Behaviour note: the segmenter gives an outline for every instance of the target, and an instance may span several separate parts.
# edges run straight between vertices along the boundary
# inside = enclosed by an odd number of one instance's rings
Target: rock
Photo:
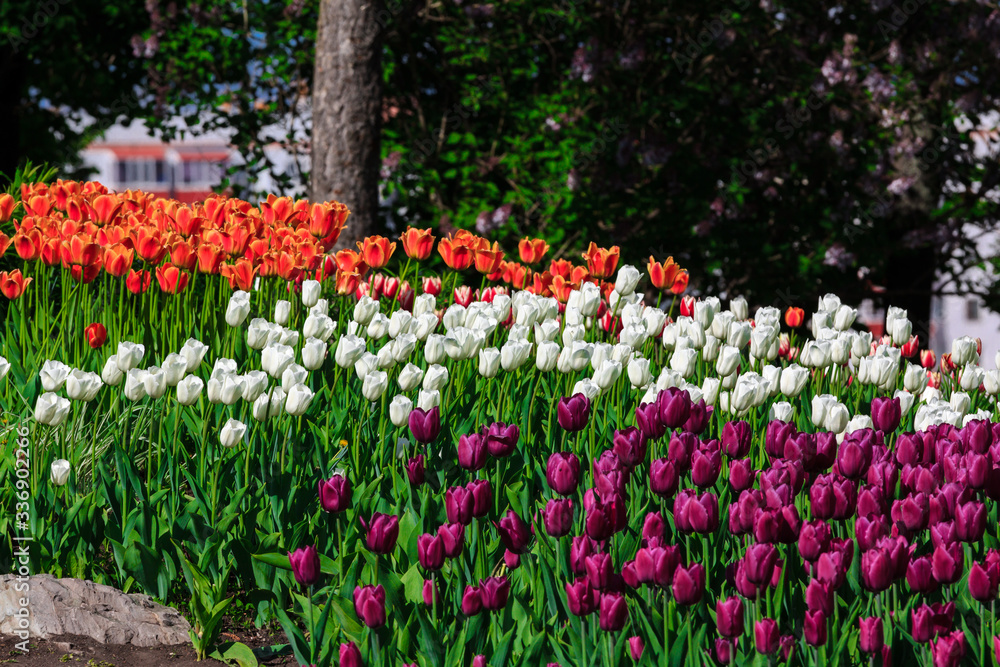
[[[59,635],[83,635],[105,644],[128,644],[140,647],[150,647],[188,643],[190,624],[177,610],[156,603],[149,596],[138,594],[128,595],[114,588],[89,581],[68,578],[58,579],[50,575],[42,574],[29,577],[29,630],[31,638],[47,639]],[[1,575],[0,580],[0,634],[13,635],[20,629],[16,615],[22,607],[19,600],[26,594],[15,589],[15,575]]]

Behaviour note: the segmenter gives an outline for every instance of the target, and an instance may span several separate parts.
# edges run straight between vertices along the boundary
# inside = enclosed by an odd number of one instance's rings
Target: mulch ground
[[[162,665],[173,667],[206,667],[225,664],[214,660],[197,662],[195,653],[190,644],[165,647],[143,648],[126,645],[104,645],[84,636],[66,635],[52,638],[47,640],[33,639],[29,641],[29,652],[25,654],[14,646],[20,639],[0,635],[0,665],[16,665],[20,667],[57,667],[61,665],[84,667],[152,667]],[[224,633],[219,641],[239,641],[255,649],[285,643],[284,635],[279,631],[277,635],[264,631],[251,630],[242,634]],[[290,654],[260,662],[269,667],[295,666],[297,661]]]

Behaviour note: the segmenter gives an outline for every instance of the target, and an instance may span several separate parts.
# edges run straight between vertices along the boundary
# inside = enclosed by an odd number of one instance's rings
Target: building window
[[[117,173],[119,184],[128,186],[135,185],[164,184],[168,179],[168,167],[162,159],[155,159],[140,158],[138,159],[127,159],[119,160],[117,166]]]
[[[966,319],[969,321],[979,321],[979,300],[975,297],[971,297],[966,299]]]

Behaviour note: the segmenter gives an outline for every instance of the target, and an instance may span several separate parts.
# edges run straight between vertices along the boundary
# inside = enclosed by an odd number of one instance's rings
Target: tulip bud
[[[69,461],[64,459],[56,459],[51,463],[50,470],[50,479],[53,484],[57,486],[62,486],[66,484],[69,478],[71,469],[71,465]]]
[[[194,375],[189,375],[178,383],[176,388],[179,405],[190,406],[197,402],[204,387],[204,382],[198,377]]]
[[[248,316],[250,311],[250,306],[249,293],[239,290],[234,292],[229,300],[225,317],[227,324],[231,327],[237,327],[241,326]]]
[[[235,419],[229,419],[224,425],[220,433],[220,443],[225,447],[230,448],[235,446],[241,442],[246,433],[247,429],[245,424]]]
[[[311,545],[288,553],[290,564],[297,583],[303,586],[310,586],[319,580],[320,570],[320,563],[318,554],[315,547]]]
[[[302,302],[305,307],[310,308],[317,305],[322,289],[320,282],[316,280],[304,280],[302,283],[301,292]]]
[[[58,426],[64,422],[68,416],[71,406],[70,401],[51,392],[47,392],[38,397],[34,412],[35,421],[52,427]]]

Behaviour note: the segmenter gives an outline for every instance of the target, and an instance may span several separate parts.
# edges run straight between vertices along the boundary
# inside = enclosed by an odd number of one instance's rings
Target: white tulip
[[[261,368],[272,377],[279,378],[290,365],[294,363],[295,359],[294,350],[289,346],[278,343],[273,343],[264,348],[261,359]],[[227,373],[230,374],[235,374],[235,368]]]
[[[51,392],[46,392],[39,396],[36,402],[34,413],[34,417],[37,422],[53,427],[58,426],[64,422],[69,415],[71,404],[69,400]]]
[[[983,386],[986,393],[991,396],[996,396],[1000,391],[1000,372],[995,369],[984,371],[983,380]]]
[[[728,341],[728,335],[730,327],[735,320],[734,315],[729,311],[722,311],[716,313],[712,321],[711,330],[711,334],[718,338]]]
[[[124,392],[127,399],[132,401],[136,401],[140,400],[146,396],[143,380],[146,371],[141,369],[133,368],[128,371],[125,376],[125,381]]]
[[[1,356],[0,357],[0,381],[6,376],[9,371],[11,366],[7,359]]]
[[[418,394],[417,406],[421,409],[427,411],[440,406],[440,391],[426,391],[421,389]]]
[[[214,404],[222,403],[226,405],[234,405],[243,395],[244,384],[239,377],[231,373],[218,373],[211,376],[207,385],[207,397],[209,401]]]
[[[367,325],[366,332],[369,338],[373,340],[377,340],[382,338],[388,334],[389,322],[389,318],[385,314],[379,313],[375,313],[370,319]]]
[[[720,347],[716,363],[716,372],[720,378],[734,374],[740,361],[739,349],[731,345],[725,344]]]
[[[446,357],[451,356],[446,353],[445,343],[448,338],[452,336],[454,332],[450,332],[445,336],[438,334],[432,334],[428,335],[424,347],[424,356],[426,361],[430,364],[439,364],[444,361]],[[451,338],[459,355],[463,352],[461,341]],[[464,329],[461,331],[469,331]]]
[[[707,332],[712,326],[716,314],[720,312],[720,304],[718,298],[714,297],[710,297],[705,299],[697,301],[694,306],[693,318],[700,323]],[[719,335],[715,337],[721,338]]]
[[[71,469],[71,465],[69,461],[64,459],[56,459],[51,463],[50,470],[50,480],[55,486],[64,486],[68,481]]]
[[[466,314],[466,308],[460,304],[454,303],[446,309],[442,317],[442,323],[446,331],[450,331],[455,328],[465,326]]]
[[[424,373],[422,369],[411,363],[407,363],[400,372],[397,381],[398,384],[403,391],[410,391],[416,388],[422,381]]]
[[[640,279],[641,275],[638,269],[630,265],[625,265],[619,268],[615,284],[615,290],[620,294],[630,294],[634,293]]]
[[[306,280],[302,282],[301,290],[302,302],[305,307],[310,308],[318,304],[322,289],[320,282],[316,280]]]
[[[270,399],[269,395],[265,393],[260,395],[253,403],[251,412],[253,416],[257,421],[262,422],[266,421],[269,417],[269,405]]]
[[[325,360],[327,352],[327,344],[321,340],[314,338],[307,338],[302,350],[302,365],[308,370],[313,371],[321,368]]]
[[[764,324],[780,330],[781,311],[778,308],[770,306],[761,307],[756,311],[754,319],[757,326]]]
[[[978,389],[983,382],[984,372],[982,368],[974,364],[967,364],[961,373],[960,384],[961,388],[966,391],[973,391]]]
[[[189,375],[184,378],[176,385],[177,399],[179,404],[185,406],[190,406],[195,404],[198,400],[204,387],[204,381],[196,375]]]
[[[584,394],[589,400],[593,401],[601,391],[599,386],[594,381],[589,378],[583,378],[574,385],[572,395],[579,393]]]
[[[971,364],[978,364],[979,358],[976,340],[967,336],[963,336],[952,341],[951,358],[952,363],[959,367]]]
[[[623,327],[619,337],[622,342],[634,348],[641,347],[647,339],[647,335],[645,327],[640,323],[634,323]]]
[[[304,367],[293,363],[288,366],[281,375],[281,382],[283,390],[288,393],[293,386],[301,383],[305,383],[308,378],[309,373]]]
[[[53,392],[61,390],[72,368],[61,361],[53,360],[47,360],[43,365],[39,373],[43,389],[48,392]]]
[[[843,431],[844,434],[848,434],[858,430],[871,429],[875,428],[871,417],[867,415],[859,414],[850,418]]]
[[[375,315],[379,313],[380,306],[379,302],[364,294],[355,305],[353,312],[353,320],[362,326],[368,326]],[[389,320],[386,317],[386,322]]]
[[[398,428],[402,428],[408,425],[408,418],[413,408],[412,400],[404,395],[398,394],[392,400],[389,405],[390,421]]]
[[[769,412],[769,420],[774,421],[791,422],[793,418],[793,408],[790,402],[784,401],[779,401],[772,405]]]
[[[436,295],[424,293],[415,297],[413,307],[413,314],[415,318],[419,317],[425,314],[433,314],[436,308]]]
[[[963,416],[968,413],[971,404],[971,398],[967,393],[961,392],[953,392],[949,402],[952,410]]]
[[[826,294],[826,295],[819,297],[817,311],[831,313],[835,312],[841,305],[841,301],[838,295],[830,293]]]
[[[647,336],[651,338],[659,336],[663,329],[666,319],[666,313],[658,308],[649,307],[645,309],[642,318],[643,327],[645,327]],[[705,332],[705,326],[699,322],[703,333]]]
[[[602,391],[605,391],[615,384],[622,374],[623,368],[621,363],[613,359],[608,358],[604,361],[595,373],[594,382]]]
[[[74,369],[68,376],[65,384],[67,395],[70,399],[88,402],[95,398],[103,383],[99,375],[95,373]]]
[[[543,341],[537,345],[535,360],[536,368],[542,372],[551,372],[557,365],[560,349],[558,343],[551,341]]]
[[[852,357],[859,359],[872,355],[872,344],[873,338],[871,332],[865,331],[863,332],[855,332],[853,339],[851,353]]]
[[[611,357],[613,349],[611,344],[603,342],[592,343],[590,362],[591,368],[595,371],[603,365],[604,361]]]
[[[894,345],[903,345],[909,341],[912,333],[912,323],[905,317],[894,320],[893,326],[889,333]]]
[[[396,310],[390,317],[388,329],[388,335],[392,338],[396,338],[401,334],[409,332],[413,317],[408,311],[402,310]]]
[[[504,370],[509,372],[515,370],[524,364],[530,356],[531,350],[531,344],[526,341],[520,340],[510,340],[501,347],[501,366]]]
[[[292,416],[301,416],[307,412],[315,395],[313,391],[304,384],[299,383],[292,386],[288,391],[285,403],[285,409],[288,414]],[[371,373],[366,379],[365,384],[376,373]],[[382,373],[383,377],[386,374]]]
[[[257,350],[263,349],[268,342],[270,336],[272,324],[268,322],[263,318],[253,318],[248,326],[246,338],[247,340],[247,345],[250,349]]]
[[[722,343],[720,339],[710,335],[706,335],[704,344],[701,350],[703,360],[707,363],[716,363],[720,354]]]
[[[532,301],[525,301],[520,307],[515,309],[515,323],[521,326],[530,328],[538,321],[540,312],[538,305]]]
[[[903,379],[904,388],[908,391],[915,394],[922,392],[928,383],[928,379],[927,372],[920,366],[908,362],[904,370]]]
[[[328,315],[321,313],[311,313],[306,319],[303,328],[303,335],[307,338],[316,338],[325,342],[331,338],[336,329],[337,323],[332,320]]]
[[[310,314],[316,314],[329,315],[329,304],[327,299],[321,299],[318,299],[317,303],[309,309]]]
[[[751,332],[750,337],[750,353],[754,358],[769,361],[773,360],[777,355],[777,346],[773,344],[778,341],[779,333],[777,329],[771,326],[758,324]],[[774,356],[771,356],[773,347]]]
[[[761,372],[762,376],[769,386],[769,395],[773,396],[780,391],[780,382],[782,371],[781,366],[765,365]]]
[[[894,395],[894,397],[900,399],[900,404],[901,414],[905,415],[913,405],[916,397],[910,392],[903,390],[897,390]]]
[[[217,358],[210,375],[214,376],[226,374],[236,374],[238,371],[238,366],[235,360],[224,358]]]
[[[249,315],[251,307],[248,293],[244,291],[238,290],[232,294],[229,300],[225,316],[226,321],[229,326],[234,328],[241,326]]]
[[[254,370],[249,372],[241,377],[242,393],[242,399],[248,402],[253,402],[267,389],[268,381],[268,376],[264,371]]]
[[[496,376],[500,367],[501,353],[499,349],[491,347],[492,348],[485,348],[479,351],[478,360],[478,370],[480,375],[485,378],[492,378]]]
[[[274,317],[274,322],[282,326],[287,326],[290,318],[291,308],[291,303],[286,300],[278,300],[275,306]]]
[[[835,401],[828,407],[823,426],[828,431],[839,434],[844,432],[848,424],[850,415],[846,406]]]
[[[793,363],[784,369],[781,374],[779,390],[785,396],[789,398],[793,398],[799,395],[805,387],[810,377],[810,373],[808,369]]]
[[[635,358],[629,365],[627,369],[628,378],[633,387],[638,388],[644,387],[652,382],[652,376],[649,359],[643,358]]]
[[[156,366],[150,366],[147,370],[143,377],[144,388],[147,395],[154,400],[163,396],[167,387],[166,376],[162,369]]]
[[[283,413],[285,410],[287,395],[280,386],[275,386],[270,392],[270,396],[268,408],[268,417],[273,418]]]
[[[101,375],[102,379],[105,384],[111,386],[118,386],[125,375],[117,365],[117,356],[112,354],[105,363]]]
[[[811,404],[811,417],[813,425],[818,427],[822,427],[826,420],[827,414],[831,405],[836,403],[836,399],[832,395],[826,394],[817,394],[812,397]]]
[[[247,429],[246,425],[238,420],[230,418],[224,425],[220,434],[220,442],[224,447],[229,448],[234,447],[242,441],[246,433]]]
[[[624,343],[620,343],[612,346],[609,358],[619,362],[624,367],[628,365],[634,355],[632,347]]]
[[[674,387],[681,387],[685,382],[679,373],[669,368],[663,368],[657,380],[656,385],[661,390],[665,390]]]
[[[436,390],[440,391],[446,387],[449,380],[449,373],[446,367],[439,365],[430,365],[424,375],[422,386],[427,391]]]
[[[718,378],[710,377],[706,377],[703,381],[701,387],[703,398],[707,405],[715,405],[720,392],[721,383]]]
[[[535,323],[534,328],[534,338],[536,343],[555,341],[560,332],[559,322],[553,319],[549,319],[539,323]]]
[[[688,348],[686,349],[677,349],[672,355],[670,361],[670,368],[678,373],[685,379],[691,377],[696,370],[698,358],[698,351],[695,349]]]
[[[418,341],[425,341],[428,336],[435,331],[439,323],[437,316],[433,312],[429,313],[425,313],[415,318],[411,325],[411,333],[415,336]]]
[[[729,309],[733,314],[737,320],[747,320],[749,317],[749,308],[747,300],[743,296],[739,296],[730,301]]]
[[[391,347],[393,360],[399,363],[406,361],[414,352],[418,341],[416,336],[412,333],[402,333],[392,341]]]
[[[116,354],[118,367],[124,374],[136,367],[144,355],[145,350],[143,345],[126,341],[119,342]],[[191,364],[191,360],[186,354],[185,356]],[[187,343],[191,343],[193,339],[189,339]],[[205,356],[203,352],[201,356]],[[186,342],[185,347],[188,347]]]
[[[187,362],[180,354],[174,353],[170,353],[163,361],[161,368],[165,376],[167,386],[174,388],[177,384],[186,374]]]
[[[339,338],[335,354],[335,362],[342,368],[353,367],[366,351],[365,343],[360,337],[353,335],[346,335]]]
[[[845,331],[851,328],[855,321],[858,315],[858,310],[846,305],[842,305],[833,313],[833,327],[839,331]]]

